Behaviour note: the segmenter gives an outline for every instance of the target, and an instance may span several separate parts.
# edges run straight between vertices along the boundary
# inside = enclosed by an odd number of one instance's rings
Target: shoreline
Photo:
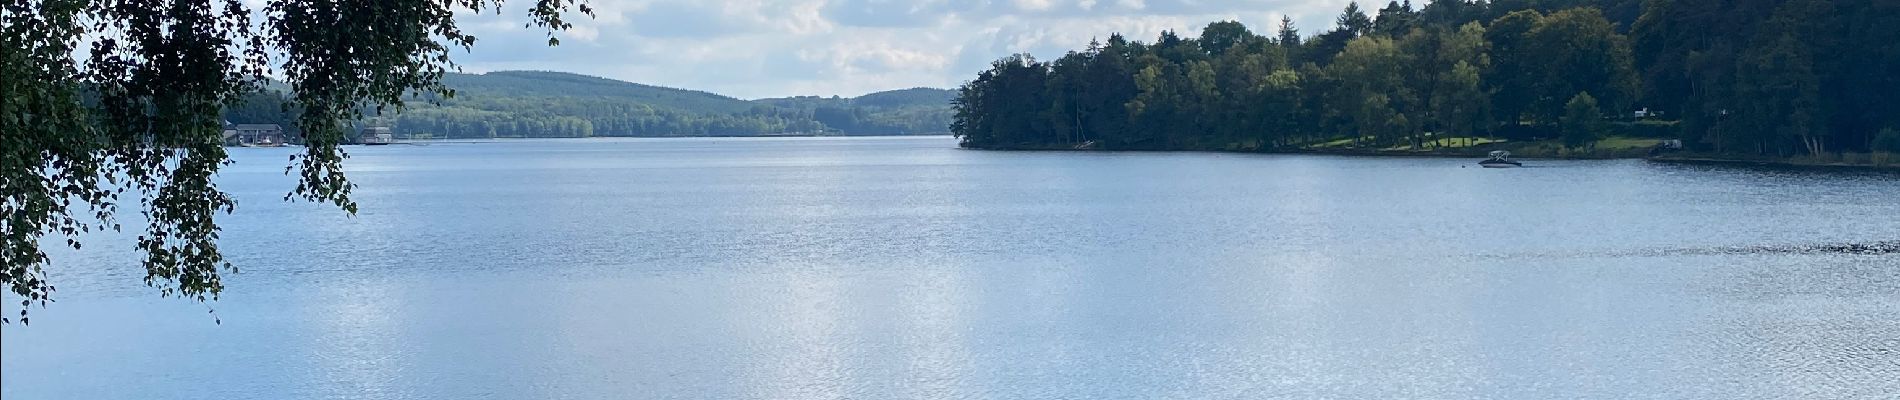
[[[1642,160],[1659,163],[1803,169],[1838,171],[1856,171],[1900,172],[1900,163],[1886,164],[1836,162],[1815,162],[1798,159],[1732,158],[1696,153],[1680,153],[1660,155],[1634,155],[1627,152],[1605,152],[1601,153],[1574,155],[1540,154],[1513,154],[1515,159],[1536,160]],[[1305,149],[1253,150],[1199,149],[1111,150],[1089,148],[1049,147],[974,147],[958,145],[958,149],[982,151],[1023,152],[1093,152],[1116,153],[1122,152],[1139,153],[1143,152],[1166,153],[1189,152],[1212,153],[1297,155],[1316,155],[1358,157],[1423,158],[1487,158],[1490,149],[1465,151],[1455,150],[1432,150],[1420,151],[1365,149]]]
[[[1493,148],[1486,148],[1479,150],[1426,150],[1422,151],[1345,148],[1314,148],[1292,149],[1250,150],[1211,149],[1116,149],[1074,148],[1057,146],[1047,147],[975,147],[959,145],[959,149],[965,150],[1011,152],[1090,152],[1113,153],[1217,153],[1250,154],[1311,155],[1323,155],[1365,157],[1459,158],[1488,158],[1490,150],[1500,150]],[[1612,153],[1573,155],[1558,155],[1532,152],[1521,153],[1508,149],[1502,150],[1513,151],[1513,159],[1579,160],[1643,159],[1643,156],[1623,155]]]
[[[1758,159],[1722,158],[1705,155],[1666,155],[1644,158],[1652,162],[1679,164],[1726,166],[1735,167],[1783,168],[1817,170],[1844,171],[1900,172],[1900,164],[1871,164],[1836,162],[1815,162],[1796,159]]]

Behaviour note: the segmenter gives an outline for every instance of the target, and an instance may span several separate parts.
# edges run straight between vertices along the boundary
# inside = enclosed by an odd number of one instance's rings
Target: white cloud
[[[1045,11],[1054,7],[1054,4],[1052,0],[1013,0],[1017,8],[1026,11]]]
[[[1282,13],[1291,15],[1308,36],[1324,29],[1348,0],[1241,0],[1219,1],[1169,0],[700,0],[589,0],[597,18],[573,17],[574,28],[560,35],[564,44],[549,49],[542,30],[521,27],[523,14],[518,8],[499,14],[461,15],[463,26],[480,38],[474,50],[456,59],[469,72],[520,69],[568,71],[642,83],[705,90],[745,98],[803,95],[856,95],[876,91],[922,86],[950,88],[974,76],[993,59],[1024,51],[1049,60],[1083,47],[1091,40],[1119,32],[1134,40],[1151,40],[1162,31],[1171,29],[1192,37],[1208,22],[1237,18],[1261,33],[1269,33]]]

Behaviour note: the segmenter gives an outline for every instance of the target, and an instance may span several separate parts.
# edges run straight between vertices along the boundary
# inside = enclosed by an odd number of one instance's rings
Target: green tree
[[[1484,13],[1487,4],[1470,0],[1434,0],[1420,10],[1419,16],[1420,23],[1450,26],[1459,26],[1471,22],[1475,22],[1485,19]]]
[[[1301,62],[1311,62],[1321,66],[1329,65],[1336,54],[1342,51],[1351,40],[1371,32],[1373,21],[1360,8],[1356,2],[1352,2],[1343,10],[1341,15],[1336,18],[1334,28],[1302,43]]]
[[[1602,129],[1602,114],[1595,98],[1586,92],[1575,95],[1565,104],[1565,111],[1561,119],[1562,140],[1565,147],[1572,149],[1582,149],[1594,146]]]
[[[1474,22],[1465,25],[1441,43],[1436,64],[1449,64],[1434,81],[1436,85],[1429,100],[1433,124],[1439,132],[1456,136],[1471,137],[1488,132],[1491,119],[1491,105],[1482,80],[1482,72],[1490,63],[1486,51],[1487,43],[1484,39],[1485,31],[1482,25]]]
[[[145,253],[145,282],[168,295],[198,299],[216,298],[223,288],[220,272],[230,268],[218,247],[216,215],[233,210],[234,202],[211,179],[228,160],[221,145],[221,111],[261,85],[268,70],[280,73],[298,107],[296,126],[307,146],[294,168],[300,180],[289,197],[332,203],[354,213],[351,188],[342,171],[340,144],[348,125],[366,110],[401,109],[405,95],[416,92],[446,93],[439,80],[453,65],[448,56],[454,47],[468,48],[476,40],[457,26],[455,14],[499,9],[499,2],[367,2],[348,6],[308,0],[272,0],[253,10],[248,2],[157,2],[152,4],[69,0],[3,0],[0,9],[0,95],[0,191],[0,282],[30,303],[45,304],[54,289],[43,268],[50,261],[39,243],[46,234],[66,235],[69,246],[79,248],[76,235],[91,230],[114,229],[120,189],[136,193],[148,224],[137,247]],[[562,14],[578,4],[571,0],[536,0],[529,23],[555,31],[569,27]]]
[[[1347,113],[1345,116],[1354,130],[1353,137],[1370,135],[1379,143],[1386,144],[1393,143],[1408,133],[1410,119],[1401,115],[1400,106],[1412,102],[1413,95],[1403,82],[1401,71],[1409,65],[1409,58],[1400,51],[1395,41],[1383,37],[1369,36],[1353,40],[1328,68],[1327,73],[1340,81],[1343,86],[1333,95],[1332,108]]]
[[[1186,83],[1182,88],[1179,108],[1185,108],[1187,123],[1176,139],[1192,143],[1188,147],[1192,148],[1203,147],[1209,143],[1200,143],[1199,137],[1210,136],[1211,133],[1222,133],[1216,124],[1220,119],[1223,94],[1218,85],[1218,77],[1212,64],[1207,61],[1195,61],[1188,64],[1185,73]],[[1215,140],[1216,143],[1226,143],[1227,141]],[[1226,136],[1232,136],[1232,131],[1228,131]]]
[[[1051,90],[1097,111],[1081,113],[1085,131],[1106,133],[1112,148],[1219,148],[1237,143],[1274,147],[1326,141],[1342,136],[1374,139],[1370,144],[1389,145],[1407,141],[1419,147],[1432,135],[1475,136],[1501,132],[1514,139],[1561,136],[1571,101],[1588,92],[1599,115],[1619,115],[1642,106],[1680,120],[1676,127],[1691,145],[1725,153],[1794,154],[1871,149],[1878,130],[1900,125],[1900,80],[1890,79],[1900,62],[1900,3],[1859,0],[1732,0],[1719,4],[1682,0],[1653,0],[1641,7],[1628,0],[1444,0],[1413,14],[1405,3],[1389,3],[1374,22],[1355,3],[1348,6],[1330,31],[1303,39],[1285,18],[1274,40],[1250,37],[1243,26],[1228,22],[1212,24],[1198,41],[1165,32],[1151,45],[1112,39],[1102,52],[1082,60],[1088,68],[1057,68]],[[1631,24],[1633,38],[1618,31]],[[1496,15],[1486,24],[1473,23],[1488,15]]]
[[[953,102],[955,112],[950,129],[966,147],[989,148],[1044,143],[1057,136],[1049,122],[1048,113],[1052,103],[1048,91],[1048,66],[1025,54],[1017,54],[993,62],[991,69],[980,74],[978,78],[962,86],[959,95]]]
[[[1688,7],[1680,6],[1680,0],[1650,0],[1644,6],[1644,12],[1631,29],[1633,65],[1642,80],[1642,97],[1644,104],[1656,112],[1678,113],[1689,109],[1688,103],[1692,88],[1688,58],[1697,42],[1704,40],[1707,34],[1693,26],[1709,22],[1695,20],[1697,16],[1688,12]]]
[[[1412,7],[1409,0],[1405,0],[1403,4],[1397,1],[1389,2],[1387,6],[1378,10],[1378,16],[1371,31],[1375,34],[1396,38],[1402,36],[1412,31],[1417,25],[1418,14]]]
[[[1142,59],[1141,68],[1134,78],[1138,94],[1127,103],[1126,107],[1134,129],[1144,135],[1149,143],[1145,146],[1167,148],[1173,145],[1177,132],[1183,128],[1180,116],[1189,111],[1181,107],[1179,96],[1181,82],[1176,77],[1178,68],[1157,57],[1149,56]],[[1157,145],[1153,139],[1159,139]]]
[[[1815,74],[1813,56],[1797,37],[1798,33],[1794,31],[1795,21],[1779,19],[1761,31],[1760,37],[1743,56],[1738,70],[1739,118],[1746,122],[1736,140],[1752,143],[1760,153],[1768,153],[1778,142],[1792,140],[1799,142],[1807,154],[1820,154],[1826,151],[1827,135],[1821,118],[1819,77]]]
[[[1618,110],[1625,108],[1634,98],[1637,86],[1627,39],[1616,31],[1597,9],[1576,8],[1553,13],[1541,19],[1526,35],[1526,55],[1536,73],[1532,85],[1531,110],[1533,115],[1544,121],[1554,120],[1565,112],[1565,101],[1576,93],[1589,92],[1609,109]]]
[[[1536,56],[1530,52],[1530,46],[1527,40],[1530,31],[1538,25],[1543,16],[1534,10],[1528,10],[1509,13],[1493,21],[1484,33],[1491,50],[1492,67],[1487,69],[1484,79],[1493,95],[1493,109],[1503,122],[1510,125],[1520,124],[1525,110],[1535,97],[1534,83],[1538,80]]]
[[[1278,26],[1275,42],[1282,48],[1289,65],[1296,65],[1303,61],[1302,54],[1302,39],[1299,32],[1290,16],[1283,16]]]
[[[1310,135],[1316,131],[1306,122],[1308,118],[1302,111],[1306,107],[1302,104],[1304,97],[1301,73],[1291,69],[1281,69],[1272,72],[1267,78],[1257,99],[1259,110],[1258,116],[1263,122],[1262,130],[1266,132],[1264,138],[1274,147],[1285,147],[1311,139]]]
[[[1218,102],[1208,107],[1215,120],[1210,128],[1223,136],[1222,142],[1233,144],[1236,148],[1272,142],[1277,131],[1269,128],[1268,103],[1269,78],[1274,71],[1285,68],[1286,63],[1283,48],[1263,40],[1258,40],[1242,51],[1232,51],[1209,65],[1217,74],[1217,81],[1212,89]]]
[[[1483,93],[1479,67],[1467,62],[1461,61],[1454,65],[1445,78],[1440,81],[1441,87],[1436,93],[1432,102],[1434,118],[1439,125],[1440,131],[1451,136],[1468,138],[1488,134],[1492,118],[1489,99]]]
[[[1048,91],[1054,103],[1050,109],[1049,117],[1054,131],[1060,137],[1055,140],[1061,143],[1071,145],[1085,141],[1086,135],[1083,116],[1083,105],[1086,101],[1083,97],[1088,83],[1082,80],[1087,76],[1081,71],[1089,66],[1090,53],[1071,52],[1051,63]]]
[[[1085,83],[1083,101],[1083,131],[1088,140],[1101,140],[1103,147],[1124,148],[1134,141],[1127,104],[1137,96],[1139,91],[1134,81],[1133,61],[1138,47],[1119,35],[1112,35],[1105,46],[1091,56],[1088,67],[1083,70]]]
[[[1900,125],[1900,103],[1900,82],[1900,74],[1900,32],[1900,1],[1838,1],[1834,18],[1842,28],[1839,50],[1833,53],[1842,57],[1831,65],[1837,69],[1819,72],[1826,78],[1823,97],[1835,102],[1833,132],[1844,136],[1840,144],[1855,147],[1871,144],[1875,132]]]
[[[1361,8],[1356,1],[1353,1],[1343,10],[1341,15],[1336,18],[1336,29],[1349,32],[1352,37],[1361,36],[1372,32],[1374,26],[1374,22]]]
[[[1397,105],[1400,112],[1408,116],[1408,122],[1415,125],[1405,130],[1408,134],[1409,143],[1416,148],[1424,146],[1425,132],[1441,128],[1431,102],[1438,97],[1437,91],[1443,87],[1441,82],[1455,63],[1446,58],[1446,40],[1449,35],[1442,26],[1428,26],[1413,29],[1408,33],[1397,39],[1400,52],[1408,57],[1410,65],[1395,71],[1412,96],[1408,102]]]
[[[1222,21],[1209,24],[1203,30],[1198,42],[1204,51],[1211,55],[1217,57],[1236,47],[1244,46],[1259,39],[1257,35],[1253,34],[1245,25],[1235,21]]]

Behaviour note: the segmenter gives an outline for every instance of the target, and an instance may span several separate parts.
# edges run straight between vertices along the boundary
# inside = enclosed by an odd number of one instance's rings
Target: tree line
[[[1393,2],[1369,14],[1356,3],[1348,5],[1329,30],[1308,37],[1284,17],[1272,35],[1258,35],[1238,21],[1209,23],[1195,39],[1164,31],[1153,43],[1130,41],[1118,34],[1047,62],[1022,53],[1000,59],[957,91],[951,128],[967,148],[1221,149],[1262,150],[1302,148],[1324,143],[1383,148],[1398,146],[1421,148],[1474,138],[1559,139],[1569,148],[1588,147],[1607,132],[1679,138],[1692,149],[1719,153],[1783,156],[1900,149],[1900,36],[1900,2],[1877,0],[1589,0],[1439,0],[1417,10],[1408,2]]]
[[[535,97],[531,98],[504,98],[456,99],[437,105],[414,106],[384,119],[398,135],[424,135],[441,138],[554,137],[673,137],[696,136],[751,136],[781,134],[844,135],[901,135],[943,133],[948,123],[948,104],[931,107],[893,109],[842,105],[798,108],[760,104],[742,112],[720,113],[676,109],[632,102],[582,98]]]
[[[598,136],[649,137],[677,136],[758,135],[793,132],[820,133],[825,127],[814,122],[768,113],[707,114],[627,103],[606,104],[575,99],[549,98],[516,98],[512,99],[485,99],[476,104],[459,102],[442,105],[418,106],[396,113],[384,122],[367,122],[367,124],[388,124],[398,135],[443,138],[593,137]]]
[[[747,101],[705,92],[645,85],[576,74],[539,71],[499,71],[480,75],[450,74],[443,80],[453,95],[420,93],[402,109],[360,109],[368,118],[352,121],[352,126],[385,126],[401,137],[464,138],[579,137],[611,136],[624,137],[747,136],[782,134],[839,135],[897,135],[946,133],[949,123],[951,90],[921,88],[878,92],[854,98],[805,96]],[[280,88],[267,86],[246,94],[223,110],[226,120],[236,123],[275,123],[291,128],[299,113]]]
[[[681,136],[748,136],[782,134],[849,135],[943,133],[948,127],[950,91],[938,89],[912,89],[875,93],[855,98],[809,96],[749,101],[701,91],[647,85],[569,73],[542,71],[499,71],[482,74],[451,74],[443,82],[454,91],[453,96],[426,96],[425,101],[383,119],[397,134],[454,138],[627,136],[636,137]]]

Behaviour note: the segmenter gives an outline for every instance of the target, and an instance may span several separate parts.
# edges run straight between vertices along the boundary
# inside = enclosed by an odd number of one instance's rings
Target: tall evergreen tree
[[[1374,21],[1364,12],[1356,1],[1353,1],[1343,10],[1341,15],[1335,19],[1337,30],[1343,30],[1349,32],[1351,36],[1355,37],[1367,34],[1373,31]]]
[[[1283,15],[1278,27],[1275,42],[1282,48],[1287,60],[1290,65],[1296,65],[1304,61],[1302,57],[1302,40],[1298,30],[1295,26],[1293,20],[1288,16]]]
[[[1405,35],[1415,28],[1418,17],[1417,12],[1412,9],[1409,0],[1402,4],[1396,1],[1389,2],[1387,6],[1379,10],[1377,18],[1374,22],[1373,33],[1395,38]]]

